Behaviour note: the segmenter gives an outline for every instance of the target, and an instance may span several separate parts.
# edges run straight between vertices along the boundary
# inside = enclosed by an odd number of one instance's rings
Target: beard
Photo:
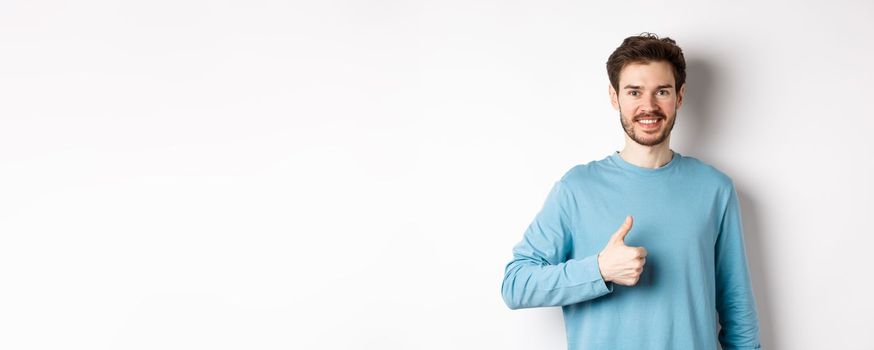
[[[630,138],[637,143],[643,146],[654,146],[663,143],[669,136],[674,126],[676,118],[676,114],[671,118],[667,118],[661,111],[656,111],[649,113],[642,113],[632,118],[628,121],[624,118],[620,108],[620,121],[623,129]],[[669,123],[666,128],[662,128],[662,130],[659,134],[652,137],[645,137],[636,133],[634,127],[634,121],[647,116],[654,116],[662,118],[664,123],[670,122]],[[642,131],[641,134],[645,134]]]

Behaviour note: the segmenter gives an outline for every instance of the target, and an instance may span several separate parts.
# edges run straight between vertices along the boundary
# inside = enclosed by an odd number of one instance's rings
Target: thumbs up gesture
[[[643,247],[632,247],[625,245],[624,239],[632,227],[633,219],[629,214],[621,226],[611,237],[608,243],[598,255],[598,264],[604,281],[611,281],[620,285],[631,286],[635,285],[638,281],[644,265],[647,252]]]

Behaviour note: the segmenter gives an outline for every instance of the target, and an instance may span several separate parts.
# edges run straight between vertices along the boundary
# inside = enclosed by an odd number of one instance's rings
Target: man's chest
[[[648,188],[644,183],[625,186],[615,186],[593,189],[574,194],[575,205],[567,212],[572,218],[569,223],[573,239],[573,258],[579,258],[595,254],[600,251],[612,235],[620,226],[627,215],[634,216],[633,225],[625,240],[626,245],[644,247],[652,254],[709,256],[712,252],[718,231],[721,210],[717,200],[716,189],[712,188],[677,185]]]

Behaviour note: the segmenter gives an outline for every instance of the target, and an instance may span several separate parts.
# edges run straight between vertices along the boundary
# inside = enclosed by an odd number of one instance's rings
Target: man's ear
[[[676,109],[679,110],[683,102],[684,95],[685,91],[686,84],[684,81],[684,83],[680,88],[678,92],[677,99]]]
[[[611,83],[608,83],[608,90],[611,102],[612,105],[615,110],[619,110],[618,95]]]

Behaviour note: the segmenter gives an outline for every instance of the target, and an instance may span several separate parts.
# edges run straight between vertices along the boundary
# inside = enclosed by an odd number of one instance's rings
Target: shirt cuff
[[[613,283],[605,281],[602,277],[598,263],[598,256],[596,254],[582,259],[574,259],[568,261],[567,271],[569,276],[576,281],[575,285],[581,285],[588,284],[591,288],[590,292],[595,296],[601,296],[613,292]]]

